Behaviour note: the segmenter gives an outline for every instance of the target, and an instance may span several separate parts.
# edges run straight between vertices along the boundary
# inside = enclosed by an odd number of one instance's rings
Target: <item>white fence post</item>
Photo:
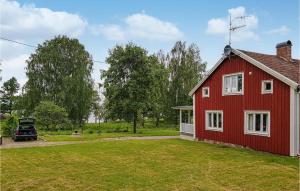
[[[180,132],[182,132],[182,110],[180,108],[180,120],[179,118],[180,122],[179,120],[180,126]]]

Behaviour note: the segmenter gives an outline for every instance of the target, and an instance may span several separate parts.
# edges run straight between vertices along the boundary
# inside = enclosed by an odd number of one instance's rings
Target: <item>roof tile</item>
[[[296,82],[296,83],[300,83],[300,60],[294,59],[291,60],[293,61],[288,61],[275,55],[270,55],[253,52],[242,50],[238,50],[256,60],[261,63],[272,69],[290,79]]]

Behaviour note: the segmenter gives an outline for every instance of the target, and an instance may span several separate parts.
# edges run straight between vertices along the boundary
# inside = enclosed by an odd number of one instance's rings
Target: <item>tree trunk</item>
[[[144,128],[145,121],[144,117],[144,113],[142,116],[142,128]]]
[[[134,113],[133,118],[133,133],[135,134],[136,133],[136,129],[137,119],[136,113]]]
[[[158,127],[159,123],[159,117],[156,117],[156,121],[155,126]]]
[[[80,122],[81,133],[83,136],[83,124],[81,123],[83,123],[81,119]]]

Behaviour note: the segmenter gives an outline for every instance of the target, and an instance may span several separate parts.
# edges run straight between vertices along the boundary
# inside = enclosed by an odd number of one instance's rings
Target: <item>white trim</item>
[[[223,132],[224,121],[223,118],[224,120],[223,114],[223,110],[205,110],[205,130],[216,131]],[[221,114],[222,125],[221,128],[215,127],[209,127],[208,124],[208,114],[210,113],[215,114],[216,112],[217,116],[217,127],[219,123],[219,119],[218,114]],[[211,123],[213,124],[213,116],[212,119]]]
[[[244,113],[244,134],[255,135],[261,136],[265,136],[270,137],[271,135],[271,116],[270,111],[252,110],[245,110]],[[253,129],[255,129],[255,119],[256,121],[255,115],[258,114],[267,114],[268,116],[267,127],[267,131],[266,133],[262,132],[250,131],[248,129],[248,116],[249,114],[253,114]],[[262,129],[263,120],[262,117],[260,123]]]
[[[180,128],[180,132],[182,132],[182,110],[180,110],[180,116],[179,120]]]
[[[298,153],[296,154],[300,155],[300,139],[299,141],[300,137],[299,138],[300,134],[299,136],[300,132],[300,120],[299,122],[300,118],[299,120],[300,116],[300,94],[298,94],[300,93],[296,94],[296,114],[295,112],[296,120],[296,144],[298,149],[297,150]]]
[[[202,97],[209,97],[210,95],[210,88],[208,87],[202,87]],[[205,91],[206,89],[208,93],[206,94],[205,95]]]
[[[281,81],[285,83],[291,87],[295,89],[297,88],[298,84],[298,83],[288,78],[272,69],[263,64],[264,63],[258,62],[258,61],[243,53],[242,52],[232,48],[232,52],[238,56],[239,56],[255,66],[259,68],[269,74],[275,77]],[[222,56],[221,58],[214,66],[204,78],[189,92],[189,95],[192,96],[197,90],[209,77],[218,67],[227,57],[226,56]]]
[[[239,72],[235,73],[225,74],[222,76],[222,96],[235,95],[243,95],[244,93],[244,72]],[[231,92],[229,93],[225,92],[225,87],[224,89],[225,83],[225,77],[236,76],[238,75],[242,75],[242,88],[241,92]],[[238,81],[237,82],[238,84]]]
[[[296,117],[295,119],[296,109],[295,105],[296,103],[296,91],[292,88],[290,88],[290,156],[296,156],[297,154],[297,149],[296,132]]]
[[[273,80],[262,80],[261,87],[261,94],[273,94]],[[267,90],[265,89],[265,85],[266,83],[270,83],[271,85],[271,90]]]
[[[193,116],[194,130],[193,138],[196,139],[196,116],[195,118],[196,114],[196,102],[195,93],[193,96]]]

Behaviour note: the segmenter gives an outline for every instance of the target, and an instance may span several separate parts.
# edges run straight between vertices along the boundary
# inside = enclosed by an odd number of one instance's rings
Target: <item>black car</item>
[[[37,140],[37,132],[35,126],[35,120],[32,118],[21,118],[23,119],[19,119],[19,124],[16,128],[12,134],[12,138],[14,141],[21,140],[26,140],[30,139]]]

